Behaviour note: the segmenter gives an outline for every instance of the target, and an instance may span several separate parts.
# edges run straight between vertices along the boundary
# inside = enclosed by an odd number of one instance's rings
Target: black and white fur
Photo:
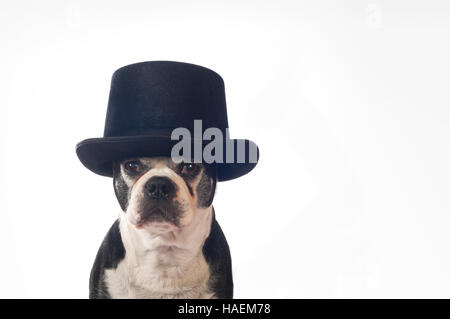
[[[90,298],[233,298],[233,285],[231,267],[231,259],[228,245],[220,227],[216,220],[212,204],[217,181],[215,166],[204,164],[175,163],[169,157],[157,157],[153,158],[138,158],[114,163],[114,189],[123,211],[110,229],[102,243],[95,260],[90,277]]]

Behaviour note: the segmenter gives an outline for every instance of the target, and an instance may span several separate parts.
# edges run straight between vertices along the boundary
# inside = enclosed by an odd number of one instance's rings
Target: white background
[[[450,4],[446,1],[101,1],[54,1],[2,1],[0,10],[0,297],[87,297],[89,272],[101,241],[120,209],[114,195],[111,179],[94,175],[80,164],[75,153],[75,144],[83,139],[102,136],[111,74],[122,65],[149,60],[174,60],[199,64],[216,70],[225,79],[231,137],[252,139],[260,146],[261,160],[254,172],[239,179],[219,184],[215,204],[217,216],[230,244],[234,267],[235,296],[279,298],[342,297],[450,297],[450,197],[450,91]]]

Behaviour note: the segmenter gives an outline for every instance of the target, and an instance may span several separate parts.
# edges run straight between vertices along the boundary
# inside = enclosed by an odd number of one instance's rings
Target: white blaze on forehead
[[[136,160],[140,161],[142,164],[146,166],[151,168],[145,175],[146,175],[155,168],[163,168],[168,166],[167,164],[170,160],[171,159],[160,157],[157,157],[153,158],[137,158]],[[123,163],[120,166],[120,168],[121,174],[127,185],[131,188],[135,182],[136,178],[136,177],[128,175],[125,170]],[[140,176],[139,179],[142,177],[144,176]],[[126,160],[125,163],[127,162]]]

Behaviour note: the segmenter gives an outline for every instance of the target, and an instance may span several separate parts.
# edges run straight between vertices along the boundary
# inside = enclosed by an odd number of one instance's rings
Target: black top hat
[[[113,74],[104,131],[104,138],[86,139],[76,145],[76,152],[81,162],[89,169],[95,173],[106,176],[112,176],[112,161],[141,156],[170,156],[172,147],[178,142],[171,139],[171,134],[174,129],[180,127],[187,128],[194,138],[194,120],[202,120],[202,130],[212,127],[219,129],[228,143],[233,143],[232,153],[229,148],[223,147],[224,159],[222,163],[217,162],[218,181],[224,181],[239,177],[249,172],[256,166],[259,154],[256,144],[249,140],[230,139],[227,134],[228,123],[223,79],[214,71],[200,66],[186,63],[166,61],[153,61],[133,64],[120,68]],[[238,160],[238,151],[244,145],[246,150],[244,160]],[[252,161],[249,155],[250,149],[256,150],[256,157]],[[203,141],[202,148],[210,141]]]

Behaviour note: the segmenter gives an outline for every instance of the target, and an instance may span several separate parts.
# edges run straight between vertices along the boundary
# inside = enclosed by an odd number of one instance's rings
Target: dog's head
[[[114,189],[122,209],[126,214],[127,219],[138,228],[154,223],[166,223],[176,227],[184,227],[191,223],[200,209],[209,207],[212,203],[217,181],[217,173],[214,165],[194,163],[176,163],[169,157],[155,157],[147,158],[143,157],[114,162]]]

